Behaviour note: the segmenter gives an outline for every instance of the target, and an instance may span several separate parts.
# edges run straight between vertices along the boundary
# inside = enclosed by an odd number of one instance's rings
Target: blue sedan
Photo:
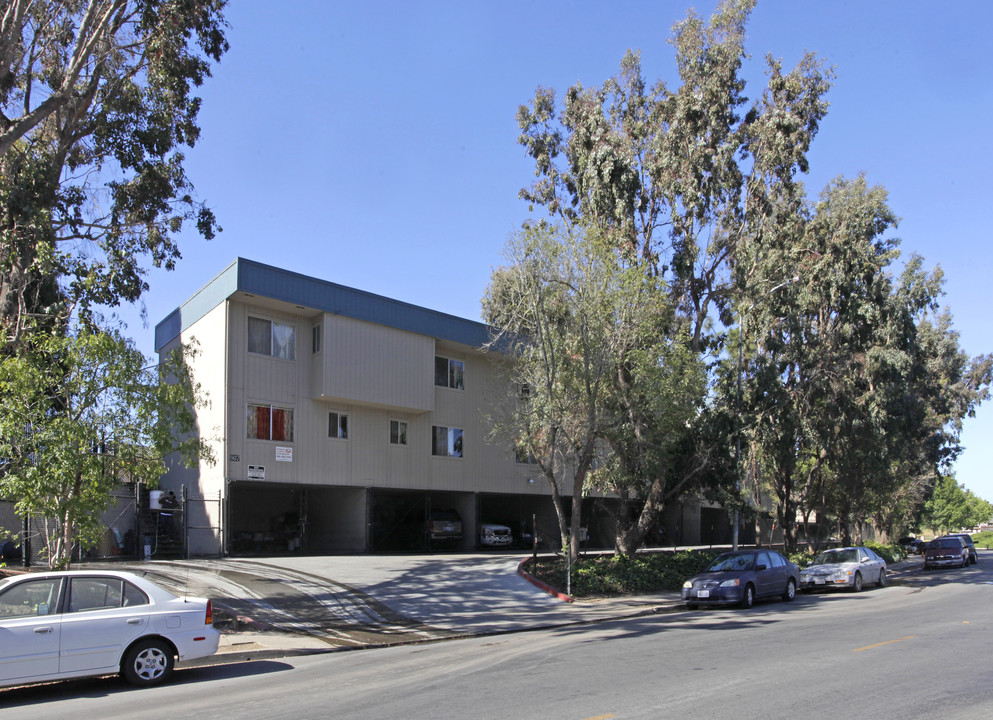
[[[750,609],[756,600],[778,597],[790,602],[795,598],[799,580],[799,568],[778,552],[767,549],[731,551],[718,556],[708,568],[685,582],[680,596],[688,608],[692,609],[702,605],[739,605]]]

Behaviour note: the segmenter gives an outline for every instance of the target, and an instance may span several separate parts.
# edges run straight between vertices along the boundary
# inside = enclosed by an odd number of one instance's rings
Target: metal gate
[[[186,558],[193,556],[223,556],[222,516],[223,504],[221,493],[199,494],[192,494],[184,487],[182,491],[183,501],[184,552]]]

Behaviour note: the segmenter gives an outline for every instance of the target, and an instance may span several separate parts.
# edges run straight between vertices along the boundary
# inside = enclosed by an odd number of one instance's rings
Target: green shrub
[[[580,557],[572,567],[571,586],[570,590],[573,597],[613,596],[631,594],[649,594],[655,592],[678,592],[686,579],[703,571],[721,551],[703,550],[667,551],[639,553],[633,556],[589,555]],[[561,592],[566,592],[566,563],[563,557],[556,555],[540,557],[536,568],[529,560],[524,569],[533,576]],[[866,542],[865,546],[872,549],[890,564],[903,560],[904,554],[898,545]],[[806,567],[814,558],[813,554],[804,549],[790,554],[789,559],[801,568]],[[993,547],[993,530],[974,535],[976,545],[983,548],[987,542]]]
[[[879,555],[888,563],[895,563],[901,561],[905,556],[903,550],[896,543],[885,544],[869,541],[864,543],[864,546],[873,550]]]
[[[649,553],[639,553],[633,556],[598,555],[581,557],[572,565],[571,596],[578,597],[610,596],[680,590],[684,581],[706,568],[718,553],[713,551],[664,551]],[[529,561],[524,570],[562,593],[566,588],[566,564],[563,557],[539,557],[537,569]]]

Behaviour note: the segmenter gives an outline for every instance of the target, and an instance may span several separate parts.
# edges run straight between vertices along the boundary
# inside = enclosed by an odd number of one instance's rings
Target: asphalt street
[[[558,603],[549,615],[521,601],[504,606],[517,616],[512,624],[545,623],[545,629],[470,637],[453,642],[416,642],[356,652],[302,652],[183,668],[169,684],[135,691],[117,678],[96,678],[4,690],[1,706],[41,720],[71,717],[130,718],[192,717],[339,718],[434,720],[441,718],[609,718],[652,719],[704,715],[710,718],[832,718],[853,713],[875,718],[963,720],[990,716],[993,711],[993,673],[988,666],[993,553],[983,551],[978,566],[925,571],[918,557],[891,567],[888,586],[867,588],[863,593],[828,592],[760,603],[751,609],[708,608],[691,611],[676,603],[669,613],[657,595],[647,611],[608,622],[547,626],[548,618],[604,617],[604,608],[635,609],[606,603]],[[421,617],[406,619],[443,630],[489,628],[489,622],[468,622],[467,612],[444,616],[472,572],[432,574],[435,563],[444,560],[480,570],[492,563],[508,567],[507,558],[451,555],[440,557],[365,558],[379,567],[356,567],[350,580],[340,565],[333,570],[336,583],[364,591],[384,582],[391,593],[413,595],[405,601],[420,607]],[[437,580],[451,598],[436,604],[414,591],[394,587],[398,577]],[[177,577],[192,587],[195,564],[205,577],[215,572],[199,562],[177,565]],[[246,561],[225,561],[223,567],[248,576]],[[490,578],[493,588],[515,581],[501,573]],[[309,558],[302,561],[337,565],[338,558]],[[482,608],[486,599],[466,596],[464,603]],[[309,578],[321,574],[296,566],[293,571]],[[258,599],[277,604],[281,595],[272,592]],[[233,638],[280,634],[250,632]],[[274,558],[260,564],[279,568]],[[357,613],[354,622],[371,620]]]

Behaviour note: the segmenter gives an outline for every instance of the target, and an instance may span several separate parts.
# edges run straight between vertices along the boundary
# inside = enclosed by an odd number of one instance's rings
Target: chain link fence
[[[97,543],[90,547],[73,547],[72,562],[151,558],[160,559],[188,557],[191,549],[200,555],[222,555],[221,526],[222,501],[220,496],[188,495],[185,491],[180,491],[180,507],[173,509],[162,508],[157,501],[161,493],[149,490],[141,485],[123,485],[113,492],[108,509],[100,515],[104,529]],[[0,563],[9,566],[48,566],[48,549],[46,539],[52,529],[51,520],[39,514],[22,515],[17,512],[14,501],[0,499]]]

